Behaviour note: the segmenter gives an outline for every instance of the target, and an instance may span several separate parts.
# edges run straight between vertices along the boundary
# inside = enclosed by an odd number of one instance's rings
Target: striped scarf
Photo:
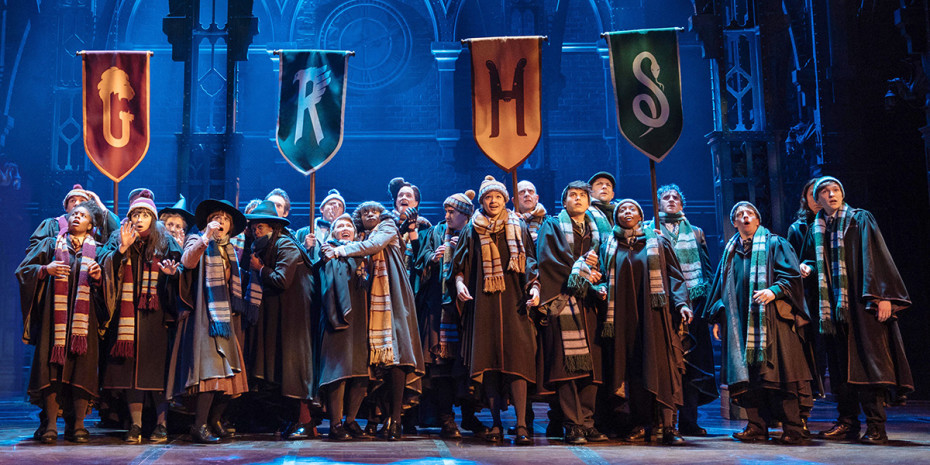
[[[538,234],[538,230],[542,224],[546,216],[547,212],[545,208],[541,203],[537,203],[533,210],[529,212],[521,213],[521,215],[527,225],[528,231],[535,242]]]
[[[766,228],[759,226],[752,238],[752,246],[750,256],[749,291],[749,303],[746,328],[746,338],[744,358],[747,365],[755,365],[763,362],[765,358],[765,348],[767,344],[765,317],[765,306],[756,303],[752,296],[757,291],[768,288],[767,277],[767,245],[769,232]],[[724,250],[723,263],[730,264],[737,248],[741,243],[739,234],[735,234],[727,243]],[[737,289],[733,288],[727,294],[729,311],[734,311],[738,308],[735,298]]]
[[[446,225],[443,241],[445,247],[442,259],[440,280],[444,303],[441,305],[440,316],[439,341],[438,354],[439,358],[454,358],[458,351],[458,347],[460,340],[458,311],[452,302],[445,303],[447,292],[447,284],[451,274],[452,258],[456,244],[453,244],[452,239],[459,236],[459,231],[452,231]]]
[[[205,295],[208,305],[208,314],[210,322],[210,336],[228,338],[230,334],[231,310],[233,306],[240,311],[244,306],[242,288],[239,274],[240,270],[236,250],[231,242],[220,243],[216,241],[210,241],[204,256],[205,272]],[[228,283],[225,274],[228,262],[231,279]]]
[[[588,288],[590,287],[590,268],[585,261],[585,256],[588,251],[583,251],[579,258],[575,261],[568,279],[568,288],[574,290],[579,297],[584,297]],[[562,210],[558,216],[560,229],[564,236],[568,245],[569,254],[572,254],[574,249],[574,230],[573,221],[565,210]],[[588,230],[591,231],[591,251],[598,252],[600,245],[600,232],[597,224],[593,216],[589,212],[585,212],[585,219]]]
[[[523,242],[520,216],[508,210],[504,210],[493,220],[484,215],[483,211],[479,210],[473,215],[472,220],[475,231],[479,234],[484,278],[483,290],[487,293],[505,291],[505,284],[499,249],[489,234],[505,230],[506,239],[510,255],[508,269],[520,273],[525,273],[526,255]]]
[[[828,283],[826,268],[828,264],[825,254],[826,212],[822,209],[816,216],[813,225],[813,233],[818,284],[820,319],[820,332],[824,334],[835,334],[834,321],[844,322],[848,320],[848,286],[849,282],[846,267],[845,245],[844,236],[850,220],[849,207],[845,204],[835,213],[834,228],[830,238],[831,250],[830,265],[830,279]],[[830,283],[833,284],[833,297],[836,303],[836,307],[832,308],[830,298]]]
[[[71,329],[70,352],[81,356],[87,352],[87,338],[89,323],[90,298],[89,269],[96,258],[96,244],[89,232],[81,247],[81,255],[77,290],[71,320]],[[49,362],[64,365],[66,358],[66,346],[68,327],[68,298],[70,287],[70,273],[62,278],[53,277],[53,311],[54,341]],[[70,244],[70,236],[65,229],[58,235],[54,254],[56,260],[66,263],[71,263]]]
[[[615,297],[616,283],[616,256],[619,242],[631,243],[638,237],[646,236],[647,264],[650,294],[649,299],[650,308],[658,310],[664,309],[668,301],[664,286],[663,274],[658,239],[652,229],[644,229],[642,222],[633,229],[627,229],[620,226],[614,226],[611,234],[606,242],[605,251],[606,257],[604,273],[607,277],[608,288],[607,309],[601,336],[610,338],[614,337]]]
[[[371,257],[371,266],[373,270],[371,286],[371,299],[369,325],[368,329],[370,353],[369,362],[374,365],[391,365],[395,363],[394,358],[392,319],[392,306],[385,251],[382,249]]]
[[[575,296],[560,295],[553,303],[554,309],[560,326],[565,369],[570,372],[589,371],[593,369],[593,360],[590,353],[584,324],[582,318],[582,314]]]
[[[671,214],[659,212],[662,230],[670,239],[679,261],[685,282],[689,292],[690,299],[693,301],[705,295],[707,291],[707,284],[703,278],[702,266],[699,249],[693,229],[690,223],[682,212]],[[677,228],[672,227],[677,224]]]
[[[136,317],[134,300],[135,278],[131,258],[127,257],[122,267],[119,310],[117,325],[117,339],[111,350],[111,355],[115,357],[131,358],[135,356],[134,347]],[[160,303],[157,294],[158,271],[157,266],[158,256],[149,261],[143,259],[142,279],[138,306],[139,310],[160,310]]]

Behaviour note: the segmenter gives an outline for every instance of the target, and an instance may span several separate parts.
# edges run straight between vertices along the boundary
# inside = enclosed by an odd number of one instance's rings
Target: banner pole
[[[518,185],[517,168],[514,168],[511,172],[512,176],[513,194],[513,199],[514,211],[519,214],[521,213],[520,208],[518,192],[517,185]]]
[[[314,224],[315,202],[315,170],[310,175],[310,204],[309,221],[311,235],[313,232]]]
[[[119,183],[118,181],[114,181],[114,194],[113,207],[114,213],[117,217],[119,216],[118,205],[118,191]]]
[[[235,201],[234,205],[236,209],[239,209],[240,193],[240,178],[236,176],[236,184]]]
[[[656,229],[659,229],[659,212],[657,196],[656,166],[656,162],[650,157],[650,172],[652,192],[651,195],[654,217],[654,225]]]

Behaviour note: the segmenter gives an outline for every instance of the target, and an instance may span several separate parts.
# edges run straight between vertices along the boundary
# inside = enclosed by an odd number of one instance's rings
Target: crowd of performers
[[[843,185],[833,177],[814,178],[804,187],[797,219],[784,238],[763,227],[758,208],[742,200],[729,213],[737,233],[728,241],[714,273],[702,230],[686,219],[684,194],[676,184],[659,188],[660,220],[644,222],[644,211],[634,199],[614,200],[615,178],[605,171],[564,187],[561,212],[549,215],[530,181],[519,182],[512,211],[506,186],[488,175],[477,190],[447,196],[444,221],[434,225],[417,214],[420,189],[399,177],[390,182],[393,210],[368,200],[349,215],[340,192],[331,189],[312,228],[289,229],[290,199],[281,188],[249,203],[244,214],[226,200],[204,199],[191,215],[183,201],[158,212],[151,190],[134,189],[126,218],[116,218],[93,193],[77,186],[63,198],[64,215],[44,221],[33,234],[26,256],[16,271],[21,287],[25,342],[35,347],[28,393],[42,412],[35,440],[56,443],[58,416],[65,418],[64,439],[81,444],[90,438],[83,418],[96,405],[104,420],[123,417],[126,443],[167,441],[169,405],[193,415],[190,440],[210,444],[246,431],[279,431],[286,440],[318,437],[316,426],[326,417],[331,440],[398,439],[420,427],[439,427],[442,439],[462,438],[461,428],[493,444],[509,436],[516,445],[533,445],[533,402],[549,403],[547,436],[562,437],[567,444],[608,441],[684,444],[683,436],[707,435],[698,423],[698,407],[717,398],[711,334],[722,340],[720,382],[749,419],[746,428],[732,436],[744,442],[768,441],[771,427],[781,424],[780,444],[806,444],[813,436],[806,426],[815,398],[822,395],[821,375],[827,364],[838,411],[836,423],[819,438],[887,443],[885,407],[914,389],[895,316],[911,302],[871,213],[847,205]],[[500,413],[513,405],[516,425],[506,430]],[[493,422],[485,426],[475,414],[488,408]],[[860,438],[860,409],[868,426]],[[453,405],[460,405],[461,421],[457,425]]]

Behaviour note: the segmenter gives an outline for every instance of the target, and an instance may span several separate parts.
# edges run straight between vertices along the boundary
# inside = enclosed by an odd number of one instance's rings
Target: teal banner
[[[305,175],[312,173],[327,163],[340,148],[343,138],[347,74],[347,60],[351,52],[343,51],[299,50],[283,50],[278,52],[280,63],[279,83],[280,91],[278,122],[276,136],[278,148],[287,161],[296,169]]]
[[[612,75],[614,86],[619,130],[632,145],[655,161],[660,162],[676,144],[682,132],[683,122],[678,36],[677,28],[612,32],[605,34],[609,47]]]

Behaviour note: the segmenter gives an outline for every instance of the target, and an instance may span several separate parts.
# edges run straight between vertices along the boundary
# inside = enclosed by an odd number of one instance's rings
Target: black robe
[[[597,340],[598,328],[597,291],[586,285],[584,295],[568,289],[568,280],[576,260],[591,249],[593,232],[587,227],[587,216],[585,216],[586,230],[583,236],[574,231],[573,247],[569,246],[561,227],[558,217],[548,217],[543,223],[538,231],[536,248],[537,264],[540,286],[540,309],[549,307],[551,313],[556,311],[553,305],[563,305],[559,301],[560,296],[574,295],[578,306],[579,321],[575,322],[584,329],[588,348],[592,361],[592,369],[583,371],[570,370],[565,363],[563,346],[562,329],[558,315],[550,313],[544,320],[545,324],[541,328],[541,334],[544,372],[542,378],[548,389],[557,389],[556,383],[576,379],[589,378],[596,383],[602,383],[602,352]]]
[[[443,221],[422,234],[420,252],[416,259],[412,273],[418,274],[419,290],[416,296],[419,328],[424,361],[430,365],[448,365],[458,359],[461,354],[453,354],[453,357],[441,357],[440,352],[440,326],[443,308],[455,308],[456,296],[455,283],[450,276],[442,276],[442,259],[438,262],[433,262],[432,257],[437,249],[442,246],[447,229],[447,223]],[[461,324],[460,319],[457,323],[461,340]],[[441,292],[444,281],[446,285],[446,293]],[[459,311],[455,310],[456,316]],[[432,374],[436,374],[434,369]]]
[[[797,257],[786,239],[770,233],[767,238],[767,261],[766,276],[767,288],[775,293],[776,300],[765,307],[766,343],[763,361],[757,378],[751,380],[742,349],[745,345],[750,295],[749,290],[751,251],[743,251],[742,245],[738,243],[731,263],[720,262],[716,273],[703,317],[709,322],[720,324],[723,342],[721,368],[721,381],[729,386],[731,396],[737,397],[743,394],[750,388],[768,388],[797,393],[799,383],[812,381],[812,370],[800,336],[803,326],[810,323],[803,300],[803,287],[799,272]],[[738,308],[729,308],[730,297],[726,293],[727,281],[732,282],[737,295],[732,297]]]
[[[911,305],[907,291],[875,220],[871,213],[866,210],[851,208],[848,212],[851,217],[844,237],[846,268],[848,278],[849,328],[846,340],[848,359],[847,383],[858,385],[880,385],[896,387],[899,394],[905,394],[913,390],[914,384],[897,321],[896,313]],[[878,299],[891,301],[894,316],[883,323],[878,322],[876,316]],[[809,234],[805,258],[814,260],[813,234]],[[825,235],[825,255],[830,258],[832,251],[828,231]]]
[[[453,259],[452,277],[463,274],[465,284],[474,299],[458,303],[462,316],[462,345],[463,359],[473,380],[480,383],[485,372],[494,371],[523,378],[531,383],[536,383],[537,377],[536,357],[537,345],[535,327],[525,304],[529,297],[528,291],[537,278],[535,248],[525,224],[521,222],[521,234],[526,253],[525,273],[519,273],[508,269],[510,254],[504,228],[491,236],[499,251],[505,286],[505,291],[486,294],[483,290],[484,276],[479,235],[470,221],[463,229]]]
[[[40,277],[41,268],[55,260],[56,237],[49,237],[41,240],[34,245],[18,267],[15,273],[19,282],[23,314],[31,316],[24,331],[23,342],[35,346],[28,389],[31,401],[37,405],[42,405],[42,391],[60,384],[68,384],[73,389],[80,389],[89,397],[96,397],[98,390],[98,360],[101,329],[99,322],[108,317],[100,282],[90,281],[90,305],[88,319],[87,352],[81,355],[74,354],[66,344],[66,360],[63,366],[48,363],[54,342],[54,285],[51,276]],[[71,325],[74,301],[77,292],[81,253],[79,248],[77,251],[71,250],[71,287],[68,294],[68,331],[65,339],[70,341]]]
[[[321,270],[320,277],[322,292],[322,313],[320,317],[319,385],[322,390],[332,383],[351,378],[374,378],[369,364],[368,321],[369,284],[366,277],[364,259],[360,258],[339,258],[326,261]]]
[[[153,257],[145,257],[145,242],[138,238],[124,253],[120,253],[120,231],[116,229],[101,252],[99,260],[106,277],[106,295],[108,307],[113,310],[107,326],[102,382],[103,389],[128,389],[164,391],[167,377],[167,362],[170,355],[170,338],[169,327],[173,326],[177,315],[178,289],[179,276],[182,271],[181,266],[173,277],[158,271],[157,293],[160,303],[158,310],[139,310],[138,305],[142,280],[143,264],[151,261]],[[135,310],[134,356],[130,358],[116,357],[109,354],[116,343],[120,309],[120,300],[123,284],[123,268],[130,260],[133,272],[133,299]],[[158,259],[180,261],[182,250],[175,240],[165,235],[166,250],[156,251]]]
[[[254,337],[246,353],[249,376],[263,381],[280,390],[282,396],[299,399],[312,399],[314,390],[314,352],[318,315],[312,312],[311,304],[314,282],[311,267],[296,240],[283,232],[273,244],[269,244],[259,257],[264,265],[260,272],[261,286],[263,290],[257,321],[249,333]]]
[[[650,287],[645,236],[640,236],[631,245],[621,239],[618,244],[613,272],[615,276],[614,337],[604,339],[604,376],[611,393],[616,396],[629,399],[629,383],[637,383],[655,396],[657,402],[674,410],[683,404],[681,386],[684,369],[683,352],[672,314],[680,312],[681,306],[690,306],[688,294],[675,253],[667,239],[658,237],[663,267],[663,285],[668,299],[667,312],[650,308]],[[607,276],[606,268],[608,261],[605,242],[601,247],[600,257],[603,275]]]

